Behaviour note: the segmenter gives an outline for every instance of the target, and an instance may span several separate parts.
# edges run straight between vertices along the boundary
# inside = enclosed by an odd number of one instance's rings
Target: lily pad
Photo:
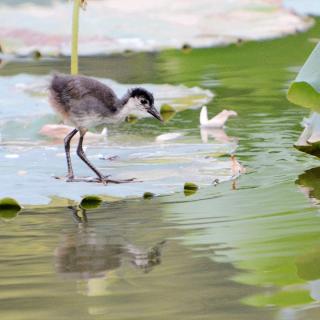
[[[100,197],[93,195],[88,195],[90,196],[85,196],[82,200],[80,204],[80,206],[82,209],[86,209],[86,210],[98,208],[102,204],[102,200]]]
[[[167,122],[173,118],[176,113],[176,111],[172,106],[167,104],[163,104],[160,109],[160,113],[164,121]]]
[[[150,199],[154,197],[156,195],[154,193],[150,192],[146,192],[143,194],[143,198],[146,199]]]
[[[184,185],[184,194],[187,196],[191,195],[196,193],[199,187],[194,183],[190,182],[186,182]]]
[[[17,215],[21,209],[21,207],[18,202],[15,199],[7,197],[5,198],[0,199],[0,217],[6,219],[11,219],[17,216]]]
[[[184,186],[184,190],[197,190],[198,188],[198,186],[194,183],[190,182],[186,182]]]
[[[167,113],[174,113],[175,111],[175,109],[171,106],[167,104],[163,104],[160,109],[160,113],[162,114]]]
[[[233,153],[238,145],[235,141],[226,140],[222,142],[208,135],[206,143],[202,142],[200,134],[187,135],[189,128],[182,132],[179,140],[164,141],[160,144],[155,141],[157,136],[165,133],[165,127],[153,119],[149,122],[145,120],[136,125],[119,124],[115,126],[108,126],[108,135],[102,139],[90,139],[89,134],[85,141],[86,153],[91,161],[106,175],[111,174],[114,179],[136,178],[135,182],[122,184],[108,184],[81,182],[68,183],[63,180],[54,179],[53,176],[64,176],[66,172],[66,163],[62,136],[48,138],[39,134],[40,129],[47,123],[59,123],[59,118],[55,116],[47,101],[46,88],[48,77],[21,75],[10,77],[0,77],[0,97],[7,102],[0,105],[1,140],[0,145],[0,173],[3,183],[7,187],[0,190],[0,197],[14,197],[23,205],[48,205],[55,198],[64,199],[68,198],[73,203],[80,203],[87,194],[105,197],[123,198],[128,197],[142,197],[145,192],[157,194],[170,194],[174,192],[181,192],[186,177],[200,186],[210,185],[215,178],[222,182],[232,180],[231,161],[217,156]],[[180,111],[201,106],[204,101],[209,101],[213,96],[211,92],[197,88],[188,88],[183,86],[139,84],[154,92],[157,109],[164,104],[172,105]],[[75,150],[77,138],[72,146],[71,156],[76,176],[83,177],[94,176],[93,172],[77,157]],[[100,79],[105,83],[111,86],[119,96],[125,94],[127,89],[136,85],[123,85],[107,79]],[[173,101],[180,97],[183,104],[175,105]],[[15,192],[19,188],[19,195]]]
[[[152,1],[136,0],[133,6],[131,0],[107,0],[102,1],[90,1],[87,10],[81,13],[79,51],[81,55],[94,55],[115,52],[142,51],[152,51],[165,48],[173,48],[204,47],[237,43],[238,39],[253,40],[267,39],[291,34],[308,29],[313,23],[313,19],[299,16],[285,9],[279,4],[269,0],[250,1],[246,0],[239,0],[231,2],[218,0],[204,0],[192,1],[176,0],[174,7],[171,0],[163,0],[157,1],[156,6]],[[44,6],[26,3],[23,5],[11,7],[2,4],[0,8],[0,17],[1,23],[0,36],[5,52],[23,55],[27,55],[41,48],[41,54],[48,55],[70,54],[70,31],[71,3],[54,1],[52,6]]]

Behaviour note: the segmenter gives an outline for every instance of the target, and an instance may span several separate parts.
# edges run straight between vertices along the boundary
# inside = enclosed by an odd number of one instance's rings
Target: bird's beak
[[[163,122],[163,120],[160,114],[157,109],[153,106],[152,106],[146,111],[149,113],[160,121]]]

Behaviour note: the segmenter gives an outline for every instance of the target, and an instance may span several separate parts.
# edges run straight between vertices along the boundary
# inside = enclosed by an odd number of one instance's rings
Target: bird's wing
[[[84,77],[80,77],[76,80],[78,80],[78,86],[76,90],[80,89],[80,94],[81,98],[88,95],[91,97],[96,99],[103,103],[103,104],[108,105],[113,103],[117,101],[117,97],[115,93],[111,88],[97,80],[90,78]]]
[[[59,75],[54,75],[49,89],[54,95],[55,100],[63,106],[68,108],[71,100],[77,100],[81,99],[83,95],[87,94],[88,91],[84,87],[77,78],[71,76],[65,75],[61,75],[57,74]]]
[[[95,99],[105,105],[112,104],[116,101],[117,98],[113,90],[107,86],[97,80],[90,78],[82,76],[76,76],[57,75],[52,79],[51,89],[55,92],[59,99],[63,104],[68,105],[71,100],[81,100],[89,96],[93,99]]]

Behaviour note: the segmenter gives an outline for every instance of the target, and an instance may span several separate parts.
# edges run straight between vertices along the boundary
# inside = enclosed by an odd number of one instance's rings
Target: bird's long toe
[[[101,182],[105,184],[109,184],[110,183],[114,184],[118,184],[134,182],[136,181],[136,178],[124,179],[118,179],[120,180],[115,179],[111,179],[107,178],[110,176],[108,176],[103,179],[102,180]]]
[[[68,182],[80,182],[97,183],[102,182],[100,178],[96,177],[77,177],[71,176],[73,177],[68,176],[66,178],[65,176],[65,181]]]
[[[54,178],[60,180],[64,180],[67,182],[78,182],[97,183],[101,183],[105,185],[110,184],[118,184],[134,182],[139,182],[136,178],[124,179],[109,179],[110,175],[99,177],[78,177],[72,176],[66,175],[68,176],[62,177],[54,176]]]
[[[74,175],[67,175],[65,179],[66,179],[66,182],[74,182],[75,178]]]

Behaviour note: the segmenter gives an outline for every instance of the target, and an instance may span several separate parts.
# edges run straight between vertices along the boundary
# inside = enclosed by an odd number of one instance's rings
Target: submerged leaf
[[[94,195],[90,195],[85,197],[81,200],[80,206],[83,209],[89,210],[87,209],[93,209],[97,208],[101,205],[102,201],[103,200],[99,197]]]
[[[5,219],[11,219],[17,216],[18,212],[21,210],[21,206],[19,204],[15,199],[7,197],[8,198],[2,198],[0,201],[0,217],[4,218]]]

